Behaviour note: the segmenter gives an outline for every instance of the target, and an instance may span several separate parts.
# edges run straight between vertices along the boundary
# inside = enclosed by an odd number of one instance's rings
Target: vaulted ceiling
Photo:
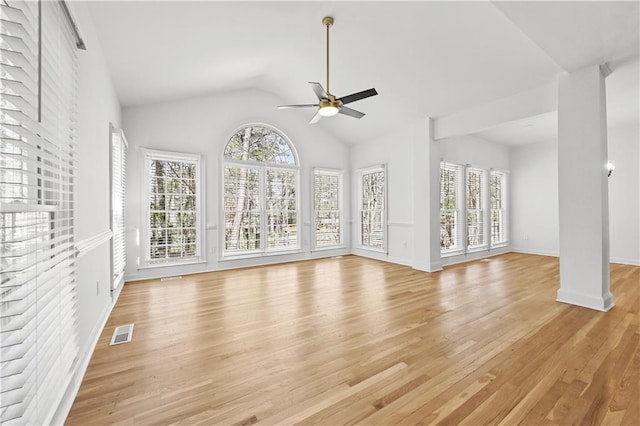
[[[323,16],[332,15],[336,21],[331,30],[331,90],[339,96],[375,87],[380,95],[352,105],[367,114],[361,121],[339,115],[316,124],[346,143],[362,143],[424,117],[441,117],[553,82],[559,73],[577,70],[588,65],[609,63],[614,73],[607,79],[609,122],[621,124],[638,123],[639,2],[287,2],[94,1],[88,3],[119,99],[124,107],[251,88],[272,93],[284,103],[312,103],[315,99],[307,81],[325,82],[325,30],[321,23]],[[481,131],[478,136],[505,143],[532,142],[554,135],[555,117],[548,115]],[[283,110],[281,114],[290,114],[308,122],[314,110]]]

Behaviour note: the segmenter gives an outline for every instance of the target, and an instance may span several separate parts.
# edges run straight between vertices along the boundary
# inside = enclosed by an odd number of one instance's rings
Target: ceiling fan
[[[344,106],[344,105],[373,96],[378,95],[377,91],[373,88],[338,98],[330,92],[329,87],[329,28],[333,25],[334,21],[332,17],[324,17],[322,23],[326,28],[326,91],[319,82],[310,82],[312,89],[318,98],[319,103],[313,104],[285,105],[278,106],[279,109],[318,107],[317,112],[311,120],[309,124],[315,124],[323,117],[328,117],[333,116],[339,113],[359,119],[366,115],[359,111]]]

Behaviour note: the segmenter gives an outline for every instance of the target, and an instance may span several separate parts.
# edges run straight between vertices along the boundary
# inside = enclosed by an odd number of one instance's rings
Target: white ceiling
[[[557,74],[608,60],[616,72],[627,69],[615,84],[607,84],[608,95],[619,99],[619,107],[608,107],[612,122],[638,121],[638,100],[639,8],[637,2],[499,2],[204,2],[174,1],[152,2],[97,1],[88,3],[116,90],[123,107],[256,87],[275,94],[284,103],[311,103],[316,101],[307,81],[325,82],[324,62],[325,32],[320,20],[328,14],[336,19],[331,31],[331,91],[339,97],[375,86],[380,95],[349,105],[368,114],[361,121],[339,115],[316,124],[347,143],[362,143],[424,117],[439,117],[549,83]],[[506,143],[526,137],[529,142],[548,136],[554,119],[537,117],[524,124],[513,123],[483,132],[477,136]],[[314,110],[283,110],[281,114],[293,114],[301,120],[310,120]]]

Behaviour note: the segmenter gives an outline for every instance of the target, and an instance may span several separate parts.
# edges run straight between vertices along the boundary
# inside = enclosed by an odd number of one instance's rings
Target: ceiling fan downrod
[[[326,90],[327,94],[331,96],[329,84],[329,37],[330,27],[334,24],[334,19],[328,16],[322,19],[322,23],[326,28]]]

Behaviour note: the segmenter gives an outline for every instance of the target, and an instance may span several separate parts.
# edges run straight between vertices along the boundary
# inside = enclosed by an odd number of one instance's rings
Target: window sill
[[[183,266],[201,264],[206,264],[206,261],[199,259],[192,259],[194,260],[182,261],[178,261],[158,263],[152,263],[140,266],[136,269],[141,270],[154,269],[166,267],[170,267]]]
[[[267,257],[287,255],[294,254],[300,254],[305,252],[300,249],[295,249],[293,250],[279,251],[242,253],[236,254],[231,254],[223,255],[219,260],[220,262],[229,261]]]
[[[505,242],[497,244],[491,246],[490,249],[494,249],[503,248],[508,246],[508,242]]]
[[[444,258],[456,256],[464,254],[464,251],[462,250],[458,250],[456,251],[452,251],[444,252],[446,253],[441,252],[441,258]]]
[[[338,246],[322,247],[317,247],[312,249],[311,251],[314,252],[318,252],[336,250],[344,250],[346,247],[343,245],[336,245]]]
[[[487,245],[483,246],[475,247],[466,251],[467,255],[469,253],[481,252],[490,250],[490,246]]]
[[[360,250],[362,250],[379,253],[386,254],[387,254],[387,252],[386,248],[375,248],[364,246],[357,246],[356,248]]]

